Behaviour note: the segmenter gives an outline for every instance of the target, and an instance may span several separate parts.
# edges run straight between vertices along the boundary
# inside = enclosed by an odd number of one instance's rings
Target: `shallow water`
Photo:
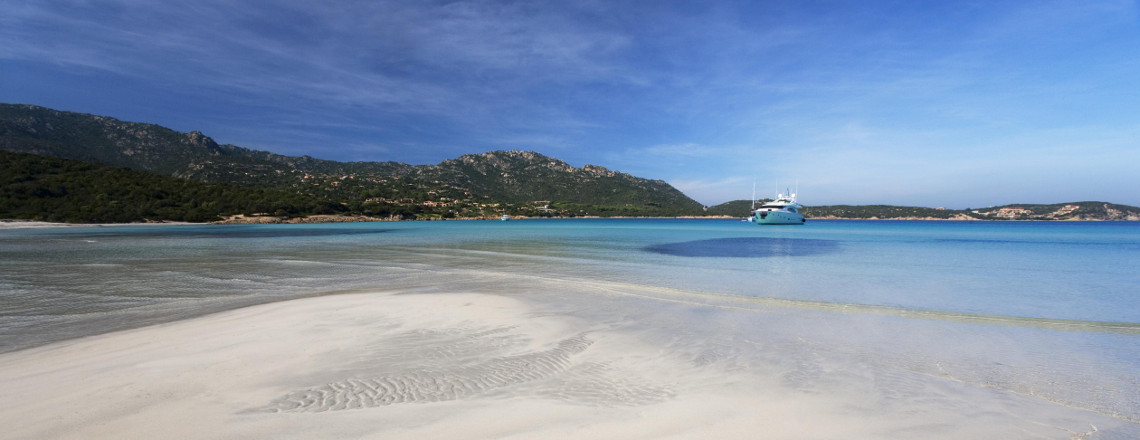
[[[747,339],[759,333],[768,365],[788,364],[787,383],[798,388],[818,385],[818,371],[845,369],[854,363],[869,369],[866,377],[889,383],[899,372],[945,378],[982,389],[998,389],[1106,416],[1124,422],[1123,433],[1134,433],[1140,410],[1140,223],[813,221],[801,226],[760,226],[733,220],[674,220],[592,219],[338,224],[334,225],[126,226],[0,230],[0,352],[266,302],[346,291],[484,291],[523,296],[539,293],[566,301],[568,313],[596,307],[595,314],[617,313],[580,298],[599,293],[688,306],[683,317],[664,315],[643,323],[675,333],[721,334],[723,338]],[[697,356],[727,356],[714,351]]]
[[[855,307],[932,315],[966,314],[1006,320],[1021,319],[1095,325],[1109,323],[1126,330],[1140,325],[1140,227],[1137,223],[816,221],[804,226],[762,227],[736,221],[706,220],[540,220],[501,222],[371,223],[328,225],[134,226],[0,230],[0,334],[6,335],[0,349],[6,351],[52,339],[53,332],[19,330],[44,319],[55,325],[100,318],[102,314],[128,314],[147,322],[151,315],[179,315],[178,310],[212,309],[344,290],[421,285],[432,271],[455,269],[559,278],[607,281],[752,298],[790,300],[786,305]],[[432,284],[463,280],[431,279]],[[99,331],[94,325],[78,334]]]

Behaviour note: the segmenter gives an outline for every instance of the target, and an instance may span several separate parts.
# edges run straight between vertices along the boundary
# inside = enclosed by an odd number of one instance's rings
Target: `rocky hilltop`
[[[984,219],[1031,220],[1063,220],[1086,221],[1140,221],[1140,208],[1094,201],[1059,204],[1039,205],[1015,204],[969,211],[974,215]]]
[[[531,201],[539,194],[543,200],[585,202],[616,207],[642,205],[658,208],[675,207],[688,212],[696,212],[702,207],[662,180],[650,180],[592,165],[576,168],[562,161],[535,152],[514,150],[465,155],[439,164],[418,169],[416,174],[423,178],[449,182],[473,192],[487,195],[493,199],[516,203]]]

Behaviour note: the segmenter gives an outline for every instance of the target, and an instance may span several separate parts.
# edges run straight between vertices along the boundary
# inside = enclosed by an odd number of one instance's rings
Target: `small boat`
[[[753,210],[751,219],[758,225],[781,225],[802,224],[806,222],[805,217],[798,211],[804,207],[796,202],[796,193],[791,193],[788,195],[780,193],[775,200],[768,202]]]
[[[510,216],[506,214],[503,214],[500,219],[502,221],[508,221],[510,220]]]

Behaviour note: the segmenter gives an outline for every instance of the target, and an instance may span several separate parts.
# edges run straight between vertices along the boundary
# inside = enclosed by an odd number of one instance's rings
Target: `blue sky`
[[[464,154],[503,149],[534,150],[579,166],[593,164],[670,183],[705,205],[748,198],[755,181],[762,196],[798,182],[801,202],[808,204],[890,204],[956,208],[1094,200],[1140,205],[1140,6],[1136,1],[608,1],[224,1],[204,0],[38,1],[0,0],[0,102],[25,103],[163,125],[181,131],[200,130],[220,142],[289,155],[431,164]]]

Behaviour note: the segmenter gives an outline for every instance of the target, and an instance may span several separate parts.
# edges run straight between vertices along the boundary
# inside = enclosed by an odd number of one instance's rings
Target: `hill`
[[[146,172],[91,163],[29,154],[0,151],[0,219],[26,219],[54,222],[85,223],[105,223],[151,221],[203,222],[220,220],[223,215],[270,213],[283,216],[296,216],[318,214],[332,214],[344,211],[343,207],[311,197],[283,191],[244,188],[229,184],[200,182],[164,176]]]
[[[0,104],[0,150],[31,154],[37,156],[5,156],[0,218],[25,218],[77,222],[169,220],[200,221],[233,214],[263,214],[296,218],[320,213],[406,218],[488,218],[504,214],[531,216],[747,216],[753,202],[741,199],[702,210],[701,205],[663,181],[645,179],[593,165],[577,168],[555,158],[528,151],[498,151],[466,155],[434,165],[412,165],[396,162],[338,162],[305,156],[294,157],[220,144],[198,131],[182,133],[161,126],[19,104]],[[808,206],[803,211],[809,218],[878,219],[1140,220],[1140,208],[1092,201],[1057,204],[1018,204],[970,210],[879,205],[861,206]],[[145,192],[147,185],[161,190]]]
[[[219,143],[199,132],[181,133],[158,125],[123,121],[108,117],[54,110],[30,105],[0,104],[0,150],[90,162],[201,182],[229,184],[244,188],[282,191],[332,203],[342,207],[345,212],[372,215],[398,208],[419,218],[480,217],[501,214],[541,216],[616,215],[643,216],[693,215],[699,213],[702,206],[663,181],[643,179],[589,164],[579,169],[536,152],[504,151],[467,155],[432,165],[411,165],[395,162],[339,162],[307,157],[291,157]]]

